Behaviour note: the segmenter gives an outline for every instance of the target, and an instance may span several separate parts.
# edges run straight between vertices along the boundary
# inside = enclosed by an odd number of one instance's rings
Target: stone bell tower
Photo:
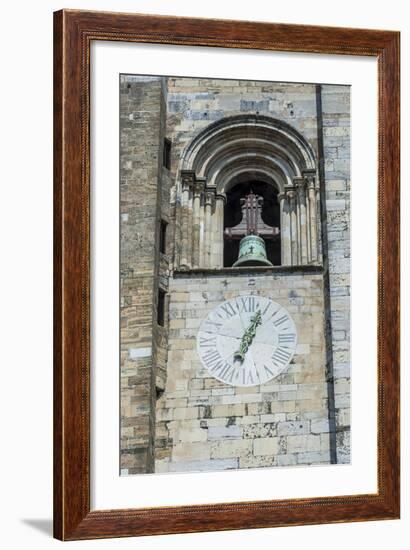
[[[350,458],[349,433],[349,391],[348,346],[349,323],[346,314],[349,278],[341,252],[348,254],[348,236],[345,229],[349,172],[342,160],[349,157],[348,135],[341,125],[349,118],[349,95],[343,87],[204,79],[123,76],[121,84],[121,213],[122,322],[121,337],[122,420],[121,473],[203,471],[348,462]],[[280,305],[294,324],[297,335],[294,355],[282,373],[260,385],[234,385],[212,376],[197,351],[200,324],[230,300],[240,302],[255,298]],[[331,151],[341,159],[324,158]]]

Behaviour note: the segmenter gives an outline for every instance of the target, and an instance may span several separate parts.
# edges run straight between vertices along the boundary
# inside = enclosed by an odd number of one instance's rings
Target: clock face
[[[197,350],[203,364],[214,378],[234,386],[251,386],[263,384],[279,375],[288,365],[294,354],[297,341],[296,327],[288,311],[282,306],[265,297],[255,296],[239,296],[224,302],[211,311],[201,324],[197,337]]]

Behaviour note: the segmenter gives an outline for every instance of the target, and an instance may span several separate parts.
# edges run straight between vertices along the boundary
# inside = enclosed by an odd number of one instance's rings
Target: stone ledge
[[[323,273],[323,265],[308,265],[290,266],[282,265],[280,266],[254,266],[214,268],[199,268],[183,270],[176,270],[172,273],[174,277],[185,277],[188,275],[196,276],[207,275],[248,275],[266,273],[270,274],[283,273],[289,274],[294,273],[316,273],[320,274]]]

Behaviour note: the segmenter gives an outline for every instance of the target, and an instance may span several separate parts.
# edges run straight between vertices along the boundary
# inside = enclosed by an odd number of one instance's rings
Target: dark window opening
[[[163,166],[169,170],[171,167],[171,142],[168,138],[164,138],[163,151]]]
[[[159,288],[158,292],[158,296],[157,315],[157,324],[161,326],[165,326],[165,291]]]
[[[166,254],[166,240],[167,222],[163,220],[161,220],[160,225],[159,247],[159,249],[160,253],[165,254]]]
[[[280,224],[280,208],[277,196],[278,192],[273,186],[263,182],[257,181],[249,181],[235,185],[227,194],[227,199],[224,211],[224,267],[231,267],[238,259],[240,248],[240,241],[247,234],[244,228],[245,222],[243,218],[243,201],[251,192],[260,198],[261,205],[259,227],[260,231],[259,235],[264,239],[267,259],[274,265],[281,265]]]
[[[156,387],[156,399],[157,399],[161,398],[164,393],[164,388],[159,388],[157,385]]]

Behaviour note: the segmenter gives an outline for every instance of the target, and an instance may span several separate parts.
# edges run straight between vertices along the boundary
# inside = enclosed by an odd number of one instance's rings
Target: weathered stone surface
[[[271,437],[265,438],[255,439],[253,443],[253,452],[255,456],[264,455],[274,456],[279,454],[279,438]]]
[[[241,438],[242,434],[242,430],[239,426],[233,425],[228,426],[217,426],[208,428],[208,441],[215,440],[221,440],[234,439]]]
[[[282,422],[278,424],[277,432],[279,436],[297,435],[310,433],[311,430],[309,421],[301,421],[299,422]]]
[[[150,471],[164,472],[197,471],[329,463],[331,459],[328,408],[333,405],[335,411],[337,461],[345,463],[350,461],[350,90],[342,86],[322,86],[326,216],[324,229],[328,237],[330,341],[335,404],[329,404],[329,386],[326,379],[324,325],[324,290],[322,273],[294,272],[242,274],[201,272],[175,276],[184,248],[188,247],[193,262],[199,265],[207,253],[202,243],[206,225],[206,206],[191,187],[184,199],[181,189],[180,160],[185,150],[200,131],[215,121],[238,115],[267,116],[288,124],[308,141],[317,156],[318,123],[315,85],[206,79],[141,77],[127,75],[121,77],[121,267],[121,472],[126,475]],[[246,388],[228,386],[210,376],[199,360],[196,350],[196,334],[202,320],[215,305],[242,293],[265,295],[287,307],[298,328],[298,351],[284,374],[264,385]],[[166,292],[164,327],[156,323],[159,287]],[[212,224],[212,236],[223,230],[223,200],[210,205],[211,213],[219,209],[218,227]],[[167,221],[166,253],[159,253],[159,219]],[[163,166],[162,149],[165,136],[172,142],[169,169]],[[222,246],[215,241],[208,259],[214,267]],[[183,223],[190,229],[187,235],[180,239]],[[191,210],[182,206],[185,199],[192,205]],[[299,229],[305,227],[303,218],[299,218]]]
[[[165,366],[165,357],[163,352],[164,336],[162,327],[157,327],[153,322],[152,306],[156,304],[158,281],[158,251],[155,246],[159,212],[158,198],[161,187],[162,172],[159,162],[159,154],[165,130],[163,117],[165,108],[164,87],[161,78],[138,79],[122,77],[120,86],[121,184],[120,200],[121,218],[121,413],[122,437],[121,468],[126,469],[129,474],[153,471],[155,448],[155,412],[156,408],[155,383],[157,374],[164,385],[163,371]],[[130,419],[134,417],[135,431],[133,435],[126,429]]]
[[[336,430],[343,425],[343,421],[350,425],[350,403],[348,398],[350,394],[350,297],[350,237],[349,233],[350,213],[350,95],[348,87],[322,86],[322,103],[324,128],[324,148],[331,147],[336,149],[333,166],[329,169],[325,166],[326,207],[328,211],[326,221],[326,231],[328,236],[331,322],[332,324],[333,376],[335,380],[335,401],[334,406],[338,413],[336,417]],[[349,462],[350,448],[339,441],[336,446],[338,462]],[[339,350],[342,345],[345,351],[342,362]],[[340,197],[335,196],[335,192],[344,194]],[[339,296],[347,296],[342,301]]]
[[[169,444],[170,451],[185,438],[199,437],[202,444],[210,449],[210,463],[216,459],[238,458],[235,467],[246,468],[298,464],[297,457],[299,452],[321,451],[320,433],[324,433],[328,440],[328,411],[324,404],[327,398],[327,389],[325,378],[323,323],[324,323],[322,297],[315,292],[321,285],[321,274],[301,275],[285,273],[268,279],[264,274],[253,273],[242,280],[235,276],[213,274],[207,275],[206,288],[214,290],[203,292],[207,300],[197,301],[197,308],[192,311],[204,318],[215,306],[235,293],[247,293],[247,282],[252,279],[254,292],[269,296],[288,308],[295,295],[302,293],[306,301],[315,300],[319,306],[317,311],[302,311],[302,305],[296,305],[292,316],[297,324],[299,345],[294,360],[285,373],[268,384],[254,388],[242,388],[229,386],[210,377],[209,372],[202,373],[196,352],[183,351],[181,356],[174,356],[174,345],[179,349],[179,328],[169,339],[168,372],[166,392],[168,397],[167,403],[173,402],[172,381],[183,375],[188,377],[189,395],[203,400],[204,408],[200,415],[207,429],[199,430],[191,428],[193,436],[177,428]],[[177,278],[170,281],[170,313],[179,308],[181,292],[172,293],[174,283],[176,289],[182,286],[188,298],[185,303],[192,303],[197,293],[197,276],[188,273],[184,278]],[[311,418],[315,419],[317,438],[312,439]],[[186,422],[182,417],[175,425],[185,430]],[[293,454],[287,461],[277,457],[288,452]],[[293,289],[289,299],[289,291],[281,293],[285,285]],[[190,313],[186,311],[185,321],[190,320]],[[296,373],[300,370],[301,379],[296,379]],[[292,440],[292,436],[302,436],[299,440]],[[285,415],[294,415],[290,419]],[[171,457],[169,464],[174,463]]]

